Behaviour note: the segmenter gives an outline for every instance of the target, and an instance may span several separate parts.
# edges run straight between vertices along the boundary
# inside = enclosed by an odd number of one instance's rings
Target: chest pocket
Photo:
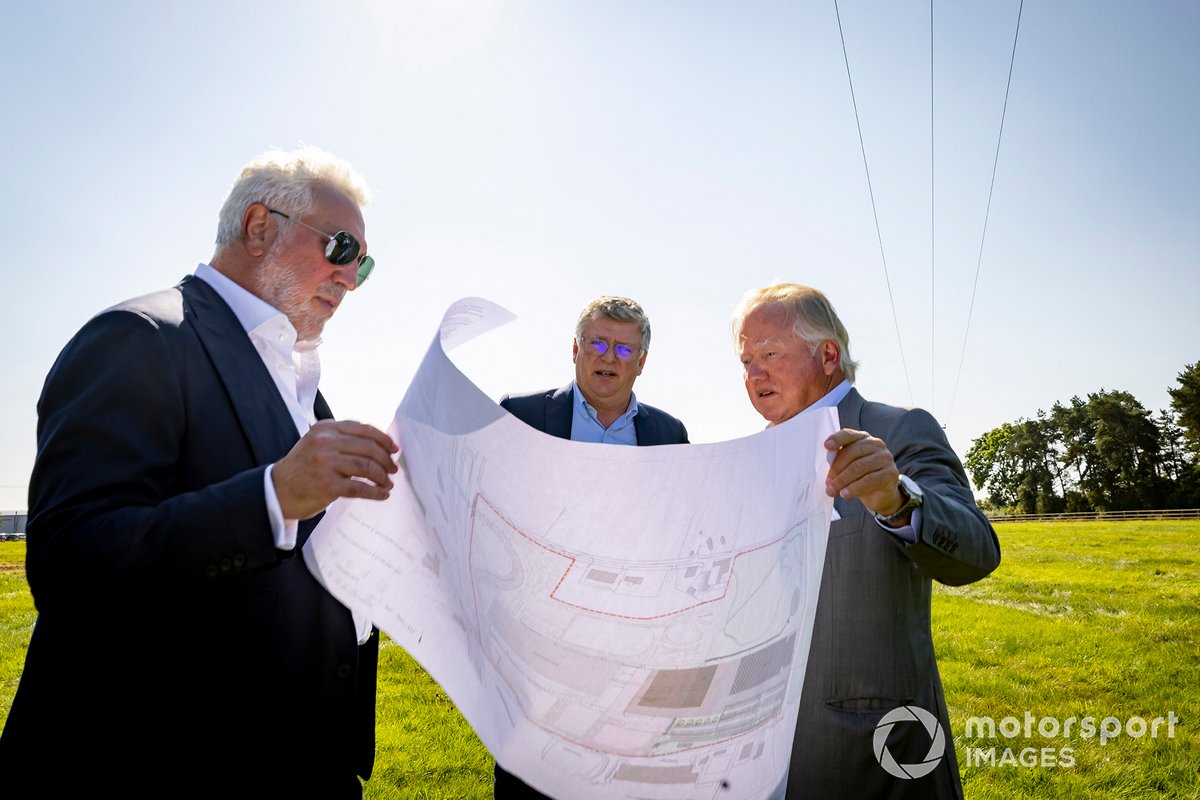
[[[834,497],[834,507],[841,519],[831,523],[830,538],[833,539],[859,533],[866,522],[874,520],[859,500],[854,499],[846,500],[839,497]]]

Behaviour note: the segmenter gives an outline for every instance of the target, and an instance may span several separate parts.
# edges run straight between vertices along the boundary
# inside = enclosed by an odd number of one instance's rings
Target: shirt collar
[[[848,379],[845,379],[809,407],[811,408],[818,408],[836,406],[843,400],[852,388]]]
[[[586,415],[595,420],[599,418],[596,411],[586,400],[577,384],[574,380],[572,383],[574,404],[581,409]],[[628,409],[617,420],[630,420],[638,413],[638,405],[635,394],[631,392],[631,396]]]
[[[291,342],[297,350],[313,349],[320,343],[320,339],[304,342],[296,342],[295,329],[283,313],[208,264],[199,264],[194,275],[209,285],[227,303],[248,335],[266,323],[281,317],[281,329],[289,333]]]

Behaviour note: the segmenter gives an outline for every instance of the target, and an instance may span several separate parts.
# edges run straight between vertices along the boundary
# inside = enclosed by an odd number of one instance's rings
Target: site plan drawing
[[[714,444],[626,447],[573,442],[543,434],[511,416],[470,382],[448,358],[446,350],[513,318],[486,299],[470,298],[453,304],[398,409],[390,433],[401,444],[401,471],[388,501],[341,500],[332,505],[305,547],[305,562],[337,598],[372,621],[417,659],[448,694],[501,765],[552,797],[758,800],[775,788],[787,770],[833,505],[823,491],[829,458],[821,443],[838,427],[836,408],[812,410],[753,436]]]

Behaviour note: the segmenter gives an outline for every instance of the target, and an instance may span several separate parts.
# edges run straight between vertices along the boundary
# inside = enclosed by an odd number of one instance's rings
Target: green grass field
[[[998,572],[966,588],[937,587],[934,603],[935,638],[967,799],[1015,798],[1200,798],[1200,522],[1186,522],[1054,523],[1008,523],[998,526],[1004,560]],[[376,773],[366,787],[368,800],[490,798],[492,760],[445,695],[407,654],[385,638],[380,673]],[[24,544],[0,542],[0,724],[6,719],[35,614],[23,573]],[[967,718],[991,718],[999,728],[991,737],[964,734]],[[1079,719],[1093,718],[1097,735],[1082,738]],[[1175,716],[1172,736],[1165,722],[1151,735],[1153,719]],[[1102,745],[1100,733],[1117,725],[1122,732]],[[1076,719],[1067,738],[1060,728],[1071,717]],[[1028,712],[1032,736],[1024,735]]]
[[[993,798],[1200,798],[1200,522],[1010,523],[997,525],[1004,560],[997,572],[977,584],[956,588],[938,586],[934,602],[935,639],[967,797],[982,800]],[[1071,747],[1074,766],[968,766],[965,749],[996,746],[997,762],[1005,749],[1054,748],[1056,760],[1063,747]],[[1099,737],[1079,738],[1077,723],[1070,739],[1040,736],[1036,724],[1045,716],[1059,721],[1094,716],[1097,727],[1108,717],[1121,721],[1123,734],[1102,745]],[[970,716],[1022,719],[1019,737],[964,740],[964,723]],[[1172,739],[1161,726],[1157,738],[1126,736],[1129,719],[1167,717],[1170,711],[1178,717]],[[1025,739],[1024,712],[1033,714],[1033,736]]]

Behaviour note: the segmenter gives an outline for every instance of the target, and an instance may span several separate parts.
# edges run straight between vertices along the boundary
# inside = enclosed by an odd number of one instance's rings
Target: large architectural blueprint
[[[531,785],[556,798],[653,798],[747,800],[764,797],[786,774],[833,506],[823,489],[828,463],[822,442],[837,426],[836,409],[813,410],[753,436],[716,444],[628,447],[576,443],[545,435],[512,417],[467,380],[444,351],[512,317],[485,300],[468,299],[452,306],[396,414],[391,433],[401,445],[402,469],[391,497],[383,502],[344,500],[332,505],[305,549],[305,559],[316,576],[346,605],[370,618],[418,660],[443,687],[499,762]]]

